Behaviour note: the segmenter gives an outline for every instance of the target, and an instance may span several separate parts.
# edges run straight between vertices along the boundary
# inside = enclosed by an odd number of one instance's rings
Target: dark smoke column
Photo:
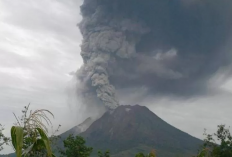
[[[115,90],[114,85],[110,84],[108,71],[108,67],[110,62],[114,62],[115,58],[120,58],[124,59],[129,58],[136,52],[135,47],[139,36],[147,31],[140,23],[131,21],[130,19],[125,19],[119,16],[116,18],[108,14],[109,8],[106,3],[101,5],[104,1],[100,2],[95,0],[85,0],[83,5],[81,7],[81,11],[83,18],[82,22],[80,23],[79,27],[83,36],[83,42],[81,46],[81,54],[85,63],[79,71],[78,76],[81,81],[85,84],[85,92],[91,92],[96,91],[97,96],[104,104],[108,109],[114,109],[118,107],[119,103],[115,95]],[[128,32],[137,32],[135,36],[129,40],[127,38],[125,34],[126,30]]]
[[[111,53],[117,50],[119,45],[118,45],[117,41],[112,40],[113,35],[110,31],[105,29],[98,25],[98,21],[93,14],[85,14],[83,8],[82,10],[83,19],[80,25],[80,29],[83,36],[83,42],[81,46],[81,54],[84,60],[84,64],[80,70],[82,78],[81,79],[87,88],[87,92],[93,93],[96,92],[97,97],[101,100],[108,109],[114,109],[118,107],[119,103],[115,95],[115,90],[114,86],[110,84],[107,69],[108,63],[111,57]],[[99,13],[95,12],[95,16],[98,16]]]

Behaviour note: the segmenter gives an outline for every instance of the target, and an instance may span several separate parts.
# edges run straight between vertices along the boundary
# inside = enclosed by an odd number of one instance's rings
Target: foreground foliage
[[[28,116],[29,105],[25,107],[23,111],[22,110],[23,115],[20,119],[15,116],[17,122],[15,126],[12,126],[11,130],[11,134],[12,144],[16,152],[17,157],[24,157],[28,156],[39,157],[46,156],[50,157],[54,156],[52,152],[49,139],[47,133],[48,135],[48,129],[46,125],[47,123],[47,125],[51,124],[51,122],[47,115],[47,114],[54,115],[49,111],[44,109],[32,111],[30,111]]]
[[[4,136],[2,132],[3,128],[0,123],[0,152],[3,148],[3,144],[8,144],[10,140],[14,148],[17,156],[18,157],[50,157],[54,156],[52,152],[51,146],[56,145],[59,140],[58,136],[52,136],[48,139],[48,130],[47,126],[52,125],[50,120],[47,115],[54,115],[49,111],[44,109],[32,111],[29,112],[29,105],[24,108],[23,112],[23,117],[19,118],[15,116],[17,122],[11,129],[11,139]],[[216,133],[212,134],[203,133],[206,137],[203,145],[201,149],[196,157],[232,157],[232,137],[229,129],[224,126],[226,125],[219,125]],[[63,142],[65,150],[59,150],[59,153],[64,157],[89,157],[94,148],[86,146],[86,142],[83,137],[70,135]],[[134,157],[157,157],[154,150],[147,154],[139,153]],[[110,157],[110,152],[108,151],[104,152],[98,151],[98,157]],[[58,131],[60,124],[58,128],[56,131]]]
[[[137,155],[134,157],[156,157],[155,150],[152,150],[151,152],[146,155],[145,155],[142,153],[135,154]]]
[[[69,135],[67,139],[63,141],[65,149],[66,150],[60,150],[60,152],[63,156],[68,157],[89,157],[92,152],[93,148],[92,147],[88,147],[84,144],[86,143],[84,139],[82,137],[78,136],[74,137],[73,135]]]
[[[0,151],[3,150],[3,146],[4,144],[8,145],[9,143],[10,139],[6,137],[3,133],[4,128],[3,127],[0,123]]]
[[[111,152],[107,151],[104,153],[103,153],[100,151],[98,151],[98,157],[110,157],[110,153]]]
[[[73,135],[69,135],[63,142],[65,150],[61,150],[59,151],[62,156],[65,157],[89,157],[93,151],[93,148],[91,147],[86,146],[86,142],[83,137],[79,136],[75,136],[75,138]],[[110,157],[110,153],[111,152],[107,151],[103,153],[100,151],[98,151],[98,157]]]
[[[218,128],[217,132],[211,135],[211,134],[204,133],[205,136],[206,134],[206,138],[204,141],[204,145],[203,143],[202,149],[198,155],[196,156],[199,157],[232,157],[232,137],[229,129],[225,128],[225,125],[219,125]]]

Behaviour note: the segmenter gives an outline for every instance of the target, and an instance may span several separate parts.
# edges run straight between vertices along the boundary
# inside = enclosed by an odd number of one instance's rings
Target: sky
[[[55,116],[52,120],[55,127],[61,124],[61,133],[83,121],[79,115],[81,115],[74,103],[70,104],[69,95],[70,91],[69,88],[73,80],[73,75],[69,74],[76,71],[83,63],[80,54],[80,46],[82,38],[77,25],[81,20],[79,7],[83,1],[79,0],[71,0],[67,1],[57,0],[41,0],[37,1],[31,0],[22,1],[8,0],[1,0],[0,3],[0,95],[0,123],[4,125],[6,129],[4,133],[8,136],[11,125],[15,122],[13,112],[20,116],[22,108],[31,102],[31,110],[44,108],[52,111]],[[141,105],[145,105],[156,114],[172,125],[194,136],[202,139],[204,128],[210,133],[215,132],[217,124],[225,124],[228,126],[232,126],[232,104],[232,80],[230,79],[225,82],[218,81],[221,92],[219,92],[208,95],[186,99],[179,99],[171,97],[162,97],[140,101]],[[223,71],[210,79],[215,83],[223,77]],[[0,153],[7,153],[11,151],[10,147]]]

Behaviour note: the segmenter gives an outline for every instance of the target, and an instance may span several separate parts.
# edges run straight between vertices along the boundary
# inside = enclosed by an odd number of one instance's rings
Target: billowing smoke
[[[117,99],[116,92],[124,89],[145,89],[149,95],[165,95],[170,94],[178,96],[191,96],[191,95],[207,93],[208,89],[208,81],[220,68],[229,69],[232,61],[230,45],[231,40],[232,20],[232,0],[84,0],[81,10],[83,19],[79,25],[83,38],[83,42],[81,46],[81,54],[85,63],[77,73],[77,77],[80,82],[78,89],[79,93],[85,101],[93,100],[97,98],[103,102],[108,109],[115,109],[119,104],[119,100]]]

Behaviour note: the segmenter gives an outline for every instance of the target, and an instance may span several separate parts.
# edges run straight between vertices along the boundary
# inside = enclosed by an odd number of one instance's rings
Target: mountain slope
[[[87,144],[91,146],[97,150],[110,150],[112,154],[116,157],[120,157],[124,156],[133,157],[136,152],[147,152],[154,148],[157,152],[159,157],[175,157],[178,155],[189,156],[194,155],[202,142],[202,141],[183,132],[175,128],[164,121],[157,116],[147,108],[137,105],[135,106],[121,106],[113,111],[105,113],[101,118],[97,120],[84,132],[79,135],[83,136],[86,140]]]
[[[90,117],[88,118],[80,124],[63,133],[61,135],[62,139],[68,138],[67,137],[71,134],[72,134],[76,135],[81,133],[87,130],[94,121],[94,119]]]

